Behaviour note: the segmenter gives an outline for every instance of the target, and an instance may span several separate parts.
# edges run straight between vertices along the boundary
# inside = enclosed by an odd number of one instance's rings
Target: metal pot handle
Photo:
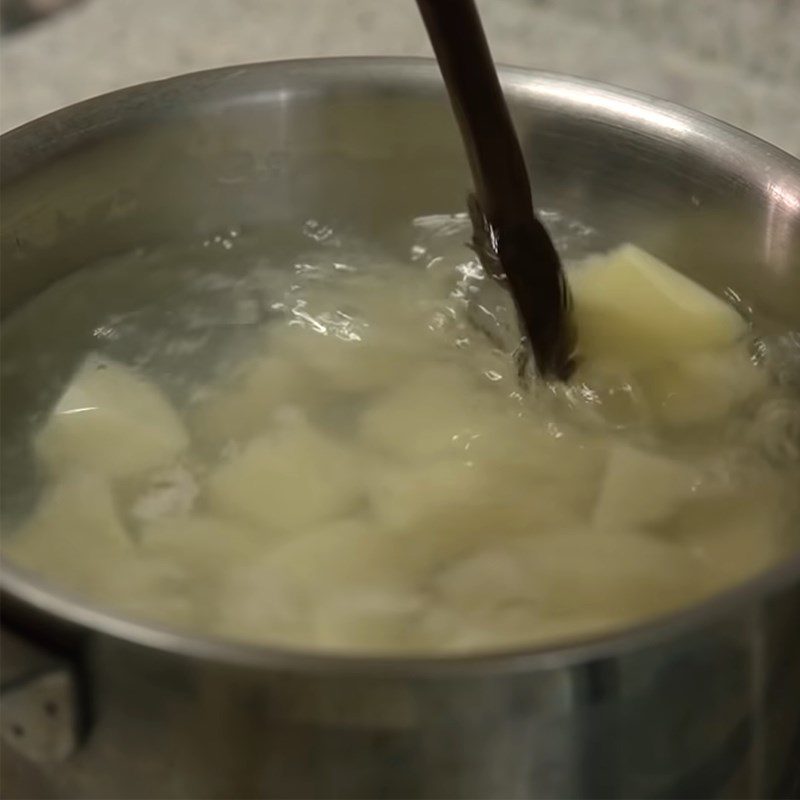
[[[34,763],[47,764],[62,762],[75,752],[79,746],[86,720],[81,712],[78,682],[75,667],[66,660],[23,638],[3,625],[0,629],[0,699],[3,709],[0,725],[0,736],[3,742]]]

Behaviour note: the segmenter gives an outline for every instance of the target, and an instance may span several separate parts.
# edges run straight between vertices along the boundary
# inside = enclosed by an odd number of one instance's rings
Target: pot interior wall
[[[300,224],[308,218],[378,240],[416,215],[462,210],[470,181],[451,114],[432,67],[418,62],[400,71],[387,64],[347,62],[345,66],[297,65],[274,71],[265,65],[229,70],[129,90],[72,109],[3,137],[4,221],[1,241],[4,314],[63,275],[108,255],[164,241],[207,236],[232,225]],[[784,322],[800,317],[800,199],[797,178],[783,180],[780,159],[761,158],[732,148],[736,135],[724,130],[715,140],[693,118],[665,104],[648,106],[597,90],[576,94],[545,78],[523,81],[513,72],[507,76],[507,88],[532,173],[536,201],[541,208],[554,209],[597,230],[596,247],[632,239],[719,292],[730,285],[755,308]]]

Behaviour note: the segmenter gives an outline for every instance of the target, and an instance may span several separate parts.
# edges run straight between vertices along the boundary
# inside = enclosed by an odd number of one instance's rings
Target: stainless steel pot
[[[6,565],[3,569],[3,797],[147,797],[789,797],[796,791],[800,744],[800,555],[750,583],[691,610],[620,635],[557,648],[467,658],[403,659],[328,657],[202,639],[121,618],[55,591]],[[462,209],[468,178],[437,70],[429,61],[366,59],[275,63],[217,70],[130,88],[62,110],[2,136],[2,308],[11,312],[52,282],[101,257],[162,240],[213,233],[231,223],[320,219],[373,237],[414,215]],[[800,162],[722,123],[667,103],[570,78],[506,69],[503,79],[528,156],[539,201],[599,230],[596,247],[632,238],[712,288],[738,287],[758,312],[800,328]]]

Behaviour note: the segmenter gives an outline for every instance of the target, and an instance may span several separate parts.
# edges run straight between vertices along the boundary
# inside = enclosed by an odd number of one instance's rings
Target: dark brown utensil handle
[[[533,214],[530,186],[525,162],[501,87],[489,47],[474,0],[416,0],[445,81],[466,148],[477,196],[484,213],[494,223],[512,224],[517,220],[524,221]]]
[[[540,376],[567,379],[573,368],[574,329],[571,324],[569,294],[559,256],[547,231],[535,215],[526,165],[504,96],[474,0],[416,0],[438,61],[467,153],[476,193],[468,199],[473,229],[473,246],[487,272],[509,287]]]

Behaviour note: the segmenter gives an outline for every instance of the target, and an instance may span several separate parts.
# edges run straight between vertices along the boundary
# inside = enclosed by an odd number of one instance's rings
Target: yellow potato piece
[[[569,417],[570,421],[581,424],[599,432],[611,429],[644,429],[652,424],[653,414],[637,375],[631,370],[617,363],[602,361],[583,361],[567,383],[552,387],[551,391]]]
[[[264,529],[267,533],[282,534],[331,520],[352,510],[363,494],[363,481],[360,462],[350,449],[301,420],[284,420],[274,430],[250,441],[212,472],[207,485],[207,497],[212,508],[222,515]]]
[[[410,330],[408,340],[392,337],[384,331],[366,326],[351,334],[351,339],[344,333],[338,334],[332,330],[321,332],[308,327],[287,326],[271,335],[271,345],[289,361],[308,369],[315,376],[317,388],[343,392],[361,392],[384,388],[400,382],[414,368],[420,357],[420,350],[411,339],[414,331]]]
[[[82,472],[72,472],[66,474],[45,492],[33,514],[19,529],[4,537],[3,551],[16,563],[78,589],[93,582],[95,574],[133,553],[133,545],[119,517],[108,481],[103,476]]]
[[[216,576],[224,569],[249,561],[263,554],[269,545],[269,538],[258,531],[216,516],[199,514],[167,516],[143,526],[138,535],[138,541],[143,552],[168,559],[190,568],[195,575]]]
[[[267,346],[271,352],[314,374],[318,389],[342,392],[366,392],[398,385],[415,368],[421,359],[431,359],[437,347],[446,343],[440,332],[455,320],[455,311],[432,291],[430,276],[426,270],[397,265],[373,265],[369,274],[341,276],[335,284],[322,282],[305,287],[301,298],[293,300],[290,324],[272,324],[267,331]]]
[[[285,539],[260,558],[232,570],[223,582],[218,614],[220,630],[235,629],[236,635],[266,640],[277,636],[282,641],[336,647],[363,647],[390,648],[427,642],[430,647],[441,637],[442,629],[425,623],[424,585],[434,570],[444,562],[441,540],[431,530],[392,532],[379,529],[366,521],[351,518],[314,529]]]
[[[668,532],[669,537],[687,549],[704,565],[707,579],[716,589],[728,588],[768,568],[797,548],[798,540],[785,535],[790,529],[791,514],[797,514],[796,486],[783,486],[768,479],[755,477],[726,495],[700,499],[686,506],[677,517]]]
[[[376,581],[394,574],[395,569],[382,535],[372,530],[366,523],[352,518],[308,529],[274,545],[255,568],[260,571],[279,575],[304,592],[327,591],[341,582],[350,583],[365,575],[374,576]]]
[[[94,584],[83,587],[97,603],[146,622],[152,621],[181,628],[196,628],[203,623],[207,586],[193,582],[193,577],[181,565],[169,559],[138,554],[121,562],[116,563],[98,575]]]
[[[626,244],[606,255],[592,258],[569,271],[568,278],[574,301],[574,318],[577,326],[579,354],[590,359],[615,359],[627,364],[645,364],[678,357],[697,350],[727,346],[741,337],[745,329],[745,322],[735,309],[701,286],[634,245]]]
[[[313,615],[313,629],[316,644],[324,648],[351,651],[367,650],[373,652],[403,650],[425,645],[425,638],[420,627],[425,609],[424,597],[411,591],[393,590],[389,588],[370,588],[353,591],[342,591],[317,606]]]
[[[11,560],[103,606],[141,618],[179,625],[190,625],[195,623],[195,605],[188,593],[185,572],[171,558],[155,558],[139,553],[118,514],[107,478],[89,473],[74,472],[66,474],[47,492],[31,518],[17,531],[4,538],[4,551]]]
[[[80,368],[36,438],[36,450],[40,458],[53,470],[57,472],[72,468],[81,468],[114,478],[134,476],[169,463],[188,446],[188,437],[182,422],[159,389],[128,368],[108,360],[94,356],[88,358]]]
[[[687,605],[709,591],[703,581],[703,570],[695,557],[674,543],[662,541],[653,536],[624,531],[611,534],[592,530],[563,531],[556,535],[532,537],[516,546],[516,552],[529,569],[529,579],[536,588],[538,609],[545,618],[554,621],[564,617],[576,622],[584,618],[595,620],[599,617],[610,622],[629,622]]]
[[[497,612],[499,608],[516,605],[519,611],[530,618],[532,606],[540,600],[541,589],[537,582],[531,579],[529,564],[519,556],[514,548],[502,549],[490,546],[445,566],[433,580],[434,592],[443,604],[461,614],[482,618]]]
[[[689,353],[679,360],[654,367],[641,373],[640,383],[657,419],[674,426],[683,426],[714,422],[726,417],[766,388],[768,380],[765,371],[753,362],[743,348],[736,347],[728,349]]]
[[[664,520],[678,511],[682,504],[691,499],[693,490],[699,484],[701,477],[697,468],[675,459],[622,444],[614,447],[611,451],[595,509],[593,519],[594,526],[602,530],[615,532],[641,528]]]
[[[262,433],[270,426],[275,410],[282,406],[302,404],[306,406],[319,400],[321,393],[313,375],[300,362],[278,355],[264,355],[251,358],[238,370],[235,378],[226,385],[213,391],[197,403],[192,410],[190,416],[192,430],[198,441],[214,445],[222,445],[231,441],[242,441]]]
[[[276,637],[281,641],[313,642],[314,614],[319,606],[354,586],[377,588],[393,585],[398,586],[405,576],[400,562],[393,557],[397,552],[390,540],[384,541],[383,535],[352,519],[302,532],[281,542],[259,558],[233,569],[224,580],[217,613],[219,629],[232,635],[263,640]]]
[[[551,493],[544,492],[534,501],[531,497],[529,476],[501,463],[470,463],[450,458],[428,464],[398,467],[376,465],[371,471],[370,498],[372,512],[381,525],[420,541],[419,546],[436,553],[436,561],[445,561],[481,544],[488,538],[500,538],[556,530],[574,523],[582,513],[580,507],[567,492],[559,493],[556,486]]]
[[[485,432],[495,421],[501,410],[496,397],[477,388],[475,381],[469,373],[454,365],[443,364],[427,367],[396,388],[385,393],[364,413],[361,423],[361,434],[365,442],[377,451],[402,459],[416,460],[466,452],[473,440]]]
[[[702,582],[702,565],[682,548],[644,535],[625,532],[613,535],[582,529],[565,529],[556,533],[519,539],[504,547],[489,547],[444,568],[433,582],[435,595],[444,607],[456,613],[459,624],[449,623],[445,637],[447,650],[526,645],[597,633],[621,627],[642,616],[670,611],[702,595],[707,589]]]

